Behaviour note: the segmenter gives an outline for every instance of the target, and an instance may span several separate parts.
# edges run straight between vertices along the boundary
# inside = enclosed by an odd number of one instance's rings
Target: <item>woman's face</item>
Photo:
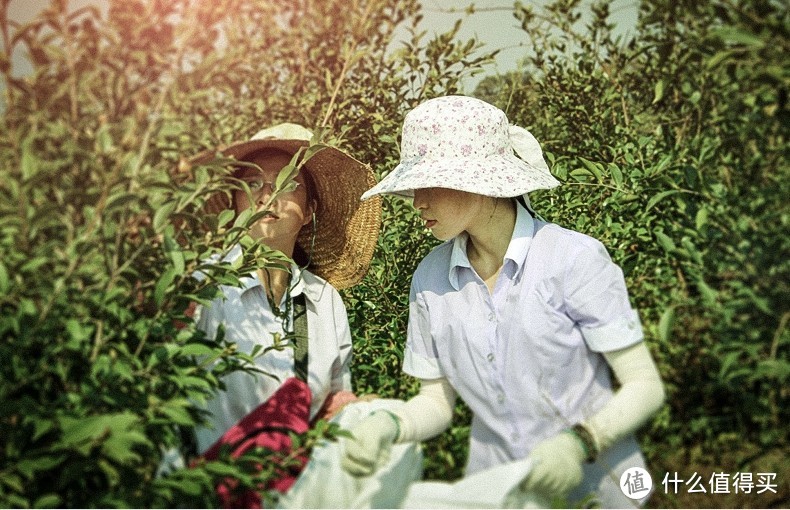
[[[298,185],[293,191],[281,192],[268,208],[269,214],[259,219],[250,229],[250,234],[254,239],[264,242],[273,248],[278,249],[291,256],[298,234],[302,227],[311,221],[311,216],[314,211],[314,204],[308,203],[305,181],[300,172],[295,181]],[[234,203],[237,214],[251,207],[257,212],[265,210],[272,193],[273,186],[281,169],[290,163],[291,157],[284,153],[276,152],[265,152],[254,155],[246,160],[258,165],[262,170],[245,167],[237,173],[237,177],[247,182],[252,196],[252,204],[245,190],[234,191]]]
[[[472,193],[444,188],[426,188],[414,190],[413,206],[420,211],[421,217],[436,238],[443,240],[452,239],[462,232],[469,230],[480,216],[481,208],[486,197]]]

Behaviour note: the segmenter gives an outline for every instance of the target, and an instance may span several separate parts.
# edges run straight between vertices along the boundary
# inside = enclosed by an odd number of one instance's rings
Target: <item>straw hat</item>
[[[525,196],[529,191],[552,188],[560,184],[551,174],[542,154],[539,143],[526,129],[510,125],[504,112],[492,105],[476,98],[461,96],[445,96],[426,101],[408,113],[405,118],[402,133],[400,164],[378,184],[362,195],[363,200],[385,193],[410,197],[415,189],[434,187],[454,189],[494,197],[510,197]]]
[[[337,289],[347,288],[359,282],[367,272],[378,237],[381,221],[381,200],[361,202],[359,198],[364,191],[377,183],[370,168],[339,149],[327,146],[314,154],[302,167],[308,171],[314,184],[318,205],[315,214],[316,221],[314,242],[312,223],[302,227],[296,243],[309,257],[308,270],[325,279]],[[260,131],[248,141],[236,143],[220,151],[223,155],[242,161],[262,150],[277,149],[292,154],[309,145],[312,133],[301,125],[285,123]],[[207,201],[205,212],[214,214],[233,207],[226,195],[216,194]],[[203,155],[198,161],[206,160]]]

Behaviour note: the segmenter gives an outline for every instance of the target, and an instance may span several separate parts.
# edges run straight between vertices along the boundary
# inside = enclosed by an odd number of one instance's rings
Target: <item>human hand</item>
[[[398,417],[386,411],[377,411],[367,417],[351,429],[352,438],[346,439],[342,464],[343,469],[354,476],[365,476],[369,475],[382,466],[389,460],[390,451],[399,433]]]
[[[533,491],[550,497],[559,496],[565,496],[582,481],[582,464],[586,457],[584,449],[578,438],[568,431],[564,431],[557,435],[540,442],[532,451],[529,457],[533,459],[534,466],[521,485],[522,490],[529,492]]]

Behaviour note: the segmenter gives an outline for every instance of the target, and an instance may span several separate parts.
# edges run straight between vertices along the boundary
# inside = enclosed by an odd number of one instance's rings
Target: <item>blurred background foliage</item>
[[[195,168],[187,160],[196,153],[248,138],[262,127],[288,121],[327,131],[327,141],[339,144],[383,176],[397,164],[399,130],[405,112],[429,97],[463,92],[463,78],[483,70],[495,55],[476,40],[459,40],[458,27],[433,37],[420,31],[421,8],[417,0],[240,0],[110,1],[108,11],[70,8],[67,0],[55,0],[38,18],[21,27],[6,18],[9,0],[0,0],[1,70],[6,94],[0,134],[0,355],[0,505],[7,507],[212,507],[214,483],[231,474],[249,486],[265,480],[272,472],[251,474],[245,461],[217,461],[155,478],[162,446],[179,445],[182,432],[201,420],[191,404],[219,386],[218,378],[245,359],[228,343],[205,338],[184,315],[188,302],[211,300],[220,282],[232,284],[253,265],[275,262],[276,254],[250,246],[241,265],[204,264],[242,237],[249,219],[200,212],[207,195],[227,188],[221,159]],[[580,0],[559,0],[540,10],[518,1],[512,10],[533,50],[519,72],[486,77],[471,94],[501,106],[513,122],[529,128],[541,142],[561,188],[534,194],[533,203],[546,219],[600,238],[626,273],[632,300],[640,311],[648,342],[667,384],[668,403],[640,435],[654,475],[749,471],[778,473],[779,494],[672,496],[656,492],[650,506],[788,506],[788,302],[788,6],[779,0],[642,1],[636,33],[627,41],[613,35],[606,2],[593,2],[593,16],[582,20]],[[386,199],[383,228],[370,273],[359,286],[344,292],[355,343],[354,377],[357,392],[405,399],[417,390],[414,381],[400,374],[410,277],[419,260],[435,245],[406,201]],[[426,444],[426,477],[450,480],[462,475],[470,413],[460,404],[451,430]],[[16,77],[10,55],[20,47],[30,55],[32,74]],[[305,448],[328,432],[320,429],[302,438]],[[199,267],[210,274],[202,283],[189,277]],[[396,42],[396,26],[408,35]]]

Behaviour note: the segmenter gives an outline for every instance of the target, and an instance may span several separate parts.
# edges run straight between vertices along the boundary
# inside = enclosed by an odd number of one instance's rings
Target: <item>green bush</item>
[[[92,6],[70,12],[67,1],[55,1],[31,23],[17,27],[6,18],[8,1],[0,3],[0,28],[4,43],[0,61],[5,97],[0,136],[0,372],[0,507],[216,507],[213,486],[230,475],[247,488],[269,480],[278,461],[266,451],[233,461],[225,458],[156,478],[163,447],[183,447],[182,437],[203,419],[193,405],[221,386],[220,377],[250,358],[221,338],[205,338],[185,312],[190,302],[207,302],[218,295],[218,284],[234,285],[253,267],[277,262],[277,253],[253,246],[244,236],[250,215],[204,215],[201,206],[212,192],[228,192],[222,159],[194,167],[187,160],[197,152],[247,138],[260,128],[282,121],[299,122],[318,131],[325,127],[333,139],[381,171],[396,159],[395,135],[403,109],[427,96],[456,88],[461,78],[487,59],[468,57],[477,44],[454,42],[455,31],[430,41],[413,30],[420,16],[416,1],[367,1],[350,8],[344,0],[298,4],[244,0],[158,2],[113,0],[105,13]],[[401,209],[388,209],[384,240],[399,238],[412,250],[388,251],[388,267],[399,267],[398,281],[388,281],[380,263],[365,285],[347,295],[361,362],[355,368],[359,389],[400,396],[398,352],[388,351],[387,372],[367,372],[364,361],[396,341],[402,346],[403,288],[421,242],[401,227],[410,221]],[[240,241],[248,248],[240,264],[207,263]],[[387,53],[396,25],[410,24],[415,36],[403,48]],[[28,51],[33,69],[29,76],[17,77],[10,55],[17,50]],[[324,425],[296,440],[302,449],[338,431]],[[371,310],[388,314],[380,328],[362,326]],[[200,283],[190,276],[198,269],[209,276]],[[256,474],[252,466],[262,461],[264,470]]]
[[[196,168],[187,161],[195,153],[247,138],[264,126],[286,121],[326,130],[327,138],[370,164],[380,178],[398,163],[398,133],[406,111],[427,98],[461,92],[461,80],[492,60],[493,52],[473,56],[480,43],[458,40],[458,27],[431,39],[417,29],[421,14],[417,0],[274,2],[255,0],[111,1],[105,13],[91,7],[69,12],[66,0],[57,0],[29,25],[15,26],[6,17],[8,1],[0,2],[1,66],[5,96],[0,135],[0,339],[0,505],[10,507],[215,507],[213,485],[230,475],[251,487],[270,479],[275,459],[264,453],[266,470],[255,475],[250,467],[260,456],[206,463],[156,478],[162,448],[182,445],[182,435],[203,419],[193,404],[220,386],[220,375],[239,368],[245,357],[221,338],[207,339],[184,314],[190,302],[212,300],[219,284],[233,284],[253,266],[276,262],[277,254],[250,246],[241,265],[205,264],[242,237],[250,217],[206,216],[200,210],[209,193],[226,191],[221,159]],[[644,445],[652,463],[680,471],[702,449],[732,473],[766,452],[787,456],[788,369],[787,154],[787,7],[776,1],[641,2],[639,27],[630,42],[615,39],[607,22],[607,2],[596,2],[587,27],[579,23],[580,2],[571,0],[537,11],[517,2],[515,14],[534,44],[524,73],[486,78],[474,94],[498,105],[541,140],[562,188],[534,194],[535,206],[546,218],[600,238],[623,268],[669,391],[668,404],[646,430]],[[417,263],[435,244],[406,201],[386,200],[381,235],[369,276],[344,294],[355,344],[354,378],[357,392],[405,399],[416,392],[415,381],[401,374],[410,278]],[[426,477],[457,479],[466,459],[469,411],[459,404],[452,429],[426,445]],[[19,48],[29,52],[33,73],[19,78],[10,55]],[[322,427],[298,440],[305,449],[338,431]],[[406,42],[393,42],[398,24],[410,31]],[[189,276],[200,268],[210,275],[202,284]]]

